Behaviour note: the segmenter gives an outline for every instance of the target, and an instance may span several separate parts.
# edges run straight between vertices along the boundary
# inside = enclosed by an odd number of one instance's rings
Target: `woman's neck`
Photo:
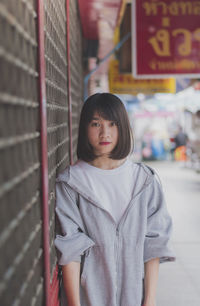
[[[95,167],[100,168],[106,170],[110,170],[118,167],[125,162],[126,159],[116,160],[111,159],[107,157],[99,157],[94,160],[88,163]]]

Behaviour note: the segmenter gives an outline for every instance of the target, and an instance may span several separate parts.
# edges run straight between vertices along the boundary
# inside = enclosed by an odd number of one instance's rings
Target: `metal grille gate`
[[[67,98],[67,75],[66,40],[66,24],[65,1],[61,0],[57,1],[49,0],[45,0],[45,53],[46,75],[45,84],[46,82],[47,106],[47,133],[48,155],[48,167],[49,189],[50,228],[50,239],[51,261],[51,276],[55,267],[56,263],[55,251],[53,243],[54,239],[54,206],[55,198],[54,193],[56,173],[62,168],[66,166],[69,162],[69,147],[68,116],[68,109],[66,105]]]
[[[0,180],[1,185],[0,194],[1,203],[0,208],[1,221],[0,250],[1,255],[0,268],[1,281],[0,286],[1,305],[33,305],[38,302],[42,303],[43,274],[42,241],[41,194],[40,185],[40,144],[39,121],[38,80],[37,59],[37,40],[36,11],[35,2],[19,1],[17,7],[13,0],[0,2],[0,24],[1,38],[0,65],[1,69],[0,96],[0,131],[1,135],[0,156],[1,163]]]
[[[11,305],[17,306],[44,305],[44,277],[42,227],[43,218],[42,213],[41,166],[40,113],[38,79],[37,1],[33,0],[5,0],[0,2],[0,67],[1,71],[0,90],[0,224],[0,304],[4,306]],[[72,120],[72,135],[70,135],[68,127],[68,103],[69,95],[67,85],[67,63],[66,49],[67,41],[66,12],[66,0],[44,0],[45,63],[46,67],[45,83],[46,87],[48,170],[49,196],[48,197],[50,240],[51,305],[55,305],[59,302],[57,296],[56,256],[53,244],[55,221],[54,213],[55,199],[55,176],[69,164],[69,147],[70,137],[72,137],[74,160],[77,137],[78,118],[83,95],[83,76],[82,69],[81,32],[76,1],[71,0],[69,16],[70,20],[71,70],[69,75],[71,80]]]

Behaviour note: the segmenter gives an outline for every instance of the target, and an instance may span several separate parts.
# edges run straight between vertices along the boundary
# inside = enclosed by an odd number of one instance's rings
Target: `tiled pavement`
[[[148,164],[157,170],[162,182],[169,211],[173,219],[173,231],[172,244],[177,258],[175,263],[165,263],[160,265],[159,281],[157,295],[157,306],[200,306],[200,175],[176,162],[153,162]]]

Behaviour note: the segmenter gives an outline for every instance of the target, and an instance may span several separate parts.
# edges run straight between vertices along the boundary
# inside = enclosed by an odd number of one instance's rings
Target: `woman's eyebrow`
[[[98,117],[92,117],[92,120],[100,120],[100,118]]]

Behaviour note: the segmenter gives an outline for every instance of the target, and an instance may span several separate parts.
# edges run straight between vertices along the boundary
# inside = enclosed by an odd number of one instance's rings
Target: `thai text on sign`
[[[148,79],[144,80],[134,79],[131,74],[120,74],[119,69],[119,62],[116,60],[112,60],[111,62],[110,60],[109,71],[109,88],[111,93],[120,94],[129,94],[136,95],[139,93],[150,94],[159,93],[175,93],[176,89],[176,86],[175,79],[171,78],[167,79]]]
[[[200,76],[200,1],[182,1],[180,0],[176,1],[168,0],[164,1],[152,0],[147,1],[141,0],[134,0],[133,3],[133,31],[133,72],[135,77],[169,77],[169,75],[189,77],[195,77]]]

